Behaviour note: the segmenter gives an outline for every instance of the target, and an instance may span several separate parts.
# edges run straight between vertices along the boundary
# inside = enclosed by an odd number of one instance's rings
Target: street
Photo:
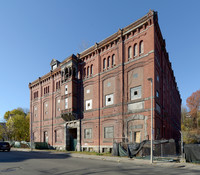
[[[128,175],[135,174],[173,174],[186,174],[191,175],[196,174],[200,174],[200,171],[196,170],[187,169],[179,167],[161,167],[153,165],[148,165],[123,162],[119,162],[100,160],[96,160],[83,158],[79,158],[71,157],[70,154],[62,153],[40,152],[24,152],[11,150],[11,152],[0,152],[0,175],[43,175],[47,174],[49,175],[53,174],[54,175],[68,175],[72,174],[74,175],[99,174],[97,175],[104,174],[110,174],[108,175],[115,174],[115,175],[124,174]]]

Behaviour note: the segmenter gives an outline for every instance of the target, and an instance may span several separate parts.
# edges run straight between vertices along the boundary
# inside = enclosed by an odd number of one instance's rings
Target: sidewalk
[[[71,157],[87,159],[94,159],[98,160],[111,161],[119,163],[133,163],[139,165],[149,165],[162,167],[177,168],[186,169],[199,170],[200,172],[200,165],[191,163],[180,162],[172,162],[163,160],[163,161],[154,160],[152,165],[150,162],[150,160],[141,159],[133,158],[131,159],[127,157],[123,157],[105,156],[91,155],[76,153],[61,152],[53,150],[33,150],[33,152],[49,152],[52,154],[66,154],[71,156]],[[16,148],[12,148],[11,151],[20,151],[31,152],[31,150],[29,149]]]

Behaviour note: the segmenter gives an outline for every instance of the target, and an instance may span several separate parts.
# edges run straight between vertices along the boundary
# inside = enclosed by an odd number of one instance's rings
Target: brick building
[[[77,149],[78,150],[110,151],[112,149],[113,141],[120,142],[125,140],[129,142],[140,142],[146,139],[150,139],[151,105],[151,87],[148,78],[153,78],[153,126],[154,130],[153,135],[154,139],[168,139],[173,138],[176,140],[180,140],[181,100],[177,85],[171,65],[168,54],[165,48],[165,41],[163,38],[159,27],[157,13],[153,11],[149,11],[146,15],[135,22],[122,29],[79,54],[70,56],[61,62],[54,59],[50,62],[51,67],[51,71],[33,82],[29,84],[30,92],[30,108],[32,119],[32,125],[33,137],[35,142],[47,142],[54,147],[71,150]]]

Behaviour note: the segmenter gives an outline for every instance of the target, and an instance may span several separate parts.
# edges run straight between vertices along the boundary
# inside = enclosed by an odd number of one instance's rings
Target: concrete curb
[[[66,154],[71,156],[72,157],[76,158],[91,159],[107,161],[111,161],[119,163],[133,163],[139,165],[143,164],[144,165],[154,166],[163,167],[177,168],[188,169],[196,170],[200,171],[200,165],[196,164],[182,162],[178,163],[177,162],[161,161],[154,161],[152,165],[150,162],[150,160],[138,159],[131,159],[127,157],[120,157],[106,156],[90,155],[75,153],[60,152],[48,150],[33,150],[33,152],[49,152],[53,154]],[[18,151],[31,152],[31,150],[30,149],[12,148],[11,151]]]

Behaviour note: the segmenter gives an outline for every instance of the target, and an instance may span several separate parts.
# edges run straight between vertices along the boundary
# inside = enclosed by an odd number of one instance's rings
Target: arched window
[[[107,59],[107,66],[109,69],[110,65],[110,55]]]
[[[86,75],[86,68],[84,68],[83,75],[84,79]]]
[[[130,45],[128,48],[128,58],[129,60],[132,56],[132,47]]]
[[[137,56],[137,44],[135,44],[134,47],[134,57]]]
[[[115,64],[115,54],[113,54],[112,57],[112,66],[116,65]]]
[[[103,69],[105,69],[106,63],[106,58],[104,58],[103,61]]]
[[[68,78],[69,74],[68,68],[65,68],[65,78]]]
[[[144,46],[143,41],[140,41],[139,48],[139,52],[141,55],[144,51]]]
[[[90,70],[90,73],[92,76],[93,72],[93,65],[92,63]]]
[[[72,71],[70,66],[69,71],[69,76],[73,75],[72,74]]]
[[[87,68],[87,76],[89,76],[89,65]]]
[[[73,76],[76,77],[76,70],[77,69],[73,68]]]

